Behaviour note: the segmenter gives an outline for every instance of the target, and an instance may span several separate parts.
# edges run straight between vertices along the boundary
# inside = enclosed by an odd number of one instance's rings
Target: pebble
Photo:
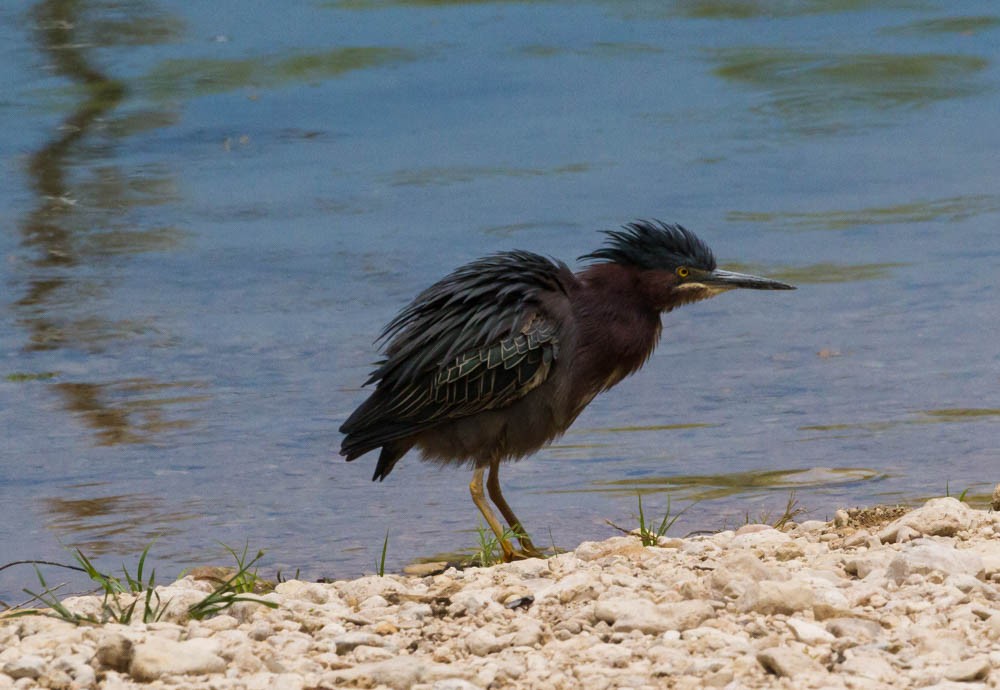
[[[167,676],[211,674],[225,672],[226,662],[214,652],[216,646],[205,637],[183,642],[177,642],[164,638],[154,638],[136,646],[129,669],[129,674],[138,681],[151,681]]]
[[[802,652],[788,647],[772,647],[758,652],[757,657],[760,664],[768,671],[780,677],[795,678],[807,675],[816,675],[822,671],[822,667],[814,660]]]
[[[796,618],[789,618],[786,622],[798,641],[808,645],[818,645],[828,643],[836,640],[835,636],[822,627],[809,621]]]
[[[991,664],[989,659],[984,657],[979,657],[952,664],[944,671],[944,677],[949,680],[959,682],[964,682],[984,680],[989,676],[991,669]]]
[[[279,605],[274,611],[246,601],[204,621],[189,621],[184,606],[172,606],[157,624],[76,626],[48,617],[0,618],[0,690],[29,690],[39,687],[91,690],[204,687],[216,690],[299,690],[323,687],[413,688],[419,690],[606,688],[909,688],[1000,688],[1000,609],[1000,518],[951,499],[936,499],[882,527],[871,520],[855,531],[850,513],[837,524],[810,520],[781,532],[760,524],[708,536],[671,537],[648,549],[627,535],[581,545],[575,552],[488,568],[429,568],[414,575],[371,576],[333,583],[284,582],[262,597]],[[205,596],[207,583],[189,577],[157,590],[162,600],[193,601]],[[73,610],[100,612],[101,599],[95,596],[71,598]]]

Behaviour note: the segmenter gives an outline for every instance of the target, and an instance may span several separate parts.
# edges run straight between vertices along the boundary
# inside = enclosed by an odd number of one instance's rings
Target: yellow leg
[[[477,467],[474,471],[473,478],[469,486],[472,499],[496,536],[503,553],[504,562],[510,562],[514,560],[522,560],[528,558],[529,556],[513,548],[510,543],[504,536],[504,530],[485,497],[483,490],[482,476],[485,468]]]
[[[543,557],[542,553],[534,546],[523,527],[521,522],[510,508],[502,494],[499,479],[499,459],[493,459],[490,464],[490,470],[487,481],[487,488],[491,499],[501,512],[511,528],[517,536],[520,545],[524,553],[530,557]]]

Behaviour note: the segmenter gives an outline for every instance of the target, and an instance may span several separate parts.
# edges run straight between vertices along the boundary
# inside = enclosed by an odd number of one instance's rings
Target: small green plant
[[[121,568],[125,578],[124,586],[119,578],[101,573],[80,549],[76,549],[74,556],[79,564],[90,578],[103,591],[102,612],[102,622],[111,621],[127,625],[131,623],[139,601],[143,600],[142,621],[146,623],[159,621],[170,602],[162,602],[155,590],[155,569],[150,572],[148,580],[143,579],[145,562],[152,544],[151,542],[143,551],[138,562],[134,578],[123,563]],[[126,594],[135,595],[125,604]]]
[[[42,593],[37,593],[27,588],[22,590],[32,597],[32,601],[37,601],[52,610],[52,616],[77,624],[86,620],[85,618],[68,610],[60,601],[54,593],[64,585],[49,586],[37,565],[33,565],[34,569],[42,589]],[[42,612],[36,609],[25,609],[8,614],[8,617],[19,617],[29,615],[36,615]]]
[[[477,526],[478,545],[471,557],[470,562],[481,567],[488,567],[501,562],[503,558],[503,554],[499,541],[494,533],[480,522]],[[526,535],[509,527],[504,530],[502,537],[506,542]]]
[[[773,522],[772,526],[776,529],[780,530],[788,523],[793,521],[801,515],[808,513],[808,510],[800,505],[795,495],[795,491],[791,491],[787,500],[786,505],[781,515]]]
[[[654,527],[654,522],[647,522],[643,506],[641,493],[637,492],[638,506],[638,536],[643,546],[656,546],[659,541],[685,512],[696,503],[690,504],[676,514],[672,514],[670,496],[667,494],[667,505],[665,513],[659,523]],[[624,529],[607,519],[607,524],[626,534],[632,534],[636,531]]]
[[[99,616],[76,614],[62,604],[56,593],[63,585],[49,586],[36,562],[32,563],[41,588],[39,592],[23,588],[31,598],[26,605],[37,600],[44,608],[21,609],[6,613],[7,618],[29,615],[48,615],[76,624],[132,623],[140,610],[143,623],[159,622],[171,602],[162,602],[156,590],[155,570],[150,570],[146,577],[146,562],[152,543],[141,554],[134,576],[123,563],[122,570],[124,579],[101,572],[79,548],[74,551],[74,558],[79,566],[42,562],[42,563],[83,572],[96,584],[103,597]],[[219,612],[240,601],[251,601],[272,608],[278,608],[276,603],[244,595],[254,592],[260,581],[253,566],[265,553],[260,550],[252,560],[247,560],[248,546],[240,553],[224,545],[237,562],[236,572],[202,600],[189,607],[188,612],[191,617],[199,620]]]
[[[770,525],[776,529],[781,529],[790,522],[794,520],[801,515],[809,513],[809,511],[800,505],[794,491],[791,491],[786,502],[786,506],[778,517],[774,518],[773,513],[769,510],[760,511],[755,519],[748,510],[744,513],[743,525],[754,524],[763,524]]]
[[[968,486],[956,499],[961,502],[965,502],[969,491]],[[950,488],[950,483],[946,479],[946,497],[951,497]]]
[[[255,563],[263,557],[265,551],[259,550],[252,560],[247,561],[248,549],[248,543],[240,554],[230,547],[223,545],[235,559],[237,564],[237,571],[227,579],[219,584],[216,589],[201,600],[188,608],[188,614],[197,621],[221,612],[238,602],[254,602],[273,609],[277,608],[277,603],[245,595],[253,592],[259,580],[256,569],[252,569]]]
[[[380,558],[376,564],[376,570],[379,577],[384,577],[385,571],[385,562],[389,537],[389,531],[387,528],[381,552]]]
[[[103,594],[100,617],[85,616],[71,612],[59,600],[55,593],[61,586],[49,587],[37,565],[33,565],[43,591],[37,593],[26,588],[25,592],[51,610],[51,615],[75,624],[87,622],[96,624],[112,622],[128,625],[132,622],[139,602],[143,602],[142,621],[148,623],[160,620],[170,602],[161,602],[159,595],[155,592],[155,570],[150,573],[148,581],[143,580],[145,561],[152,543],[142,552],[134,578],[122,565],[125,582],[114,576],[102,573],[80,549],[75,549],[74,556],[79,566],[72,569],[82,571],[95,583]],[[37,610],[31,609],[11,614],[15,616],[35,614]]]

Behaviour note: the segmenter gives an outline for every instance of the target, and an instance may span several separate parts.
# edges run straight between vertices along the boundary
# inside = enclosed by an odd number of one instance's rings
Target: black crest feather
[[[634,266],[644,269],[672,269],[683,265],[710,271],[716,269],[716,261],[711,250],[698,236],[680,225],[668,224],[658,220],[638,220],[624,226],[621,230],[606,231],[607,239],[605,246],[579,258],[595,262],[610,262]]]

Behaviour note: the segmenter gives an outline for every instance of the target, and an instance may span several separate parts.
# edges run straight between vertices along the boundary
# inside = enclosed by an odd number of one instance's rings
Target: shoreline
[[[904,515],[838,511],[832,523],[810,520],[781,531],[762,524],[691,538],[661,538],[657,547],[645,547],[632,535],[585,543],[559,556],[425,576],[375,575],[329,583],[286,581],[261,598],[278,604],[276,609],[245,601],[202,621],[187,620],[187,607],[205,596],[212,586],[189,576],[156,591],[167,607],[159,623],[78,625],[40,615],[0,618],[0,690],[35,688],[278,688],[282,690],[347,687],[458,690],[489,688],[1000,688],[1000,513],[974,509],[953,498],[937,498]],[[100,613],[100,596],[64,599],[64,606],[77,613]]]

